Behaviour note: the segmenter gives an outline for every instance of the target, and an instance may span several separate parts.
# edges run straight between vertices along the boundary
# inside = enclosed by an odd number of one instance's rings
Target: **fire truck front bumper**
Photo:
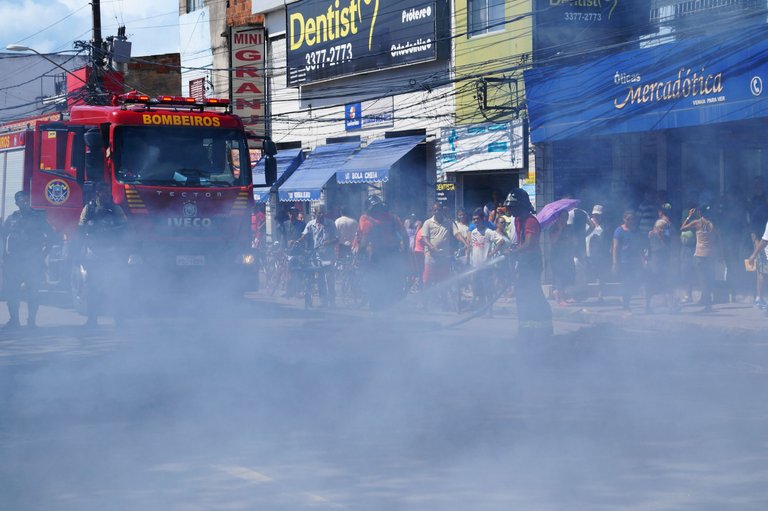
[[[243,291],[258,289],[258,270],[257,259],[251,251],[232,248],[214,250],[205,246],[185,245],[172,249],[153,249],[133,252],[129,255],[128,262],[131,272],[137,279],[146,280],[150,287],[161,287],[176,290],[200,289],[200,286],[225,287],[235,287]]]

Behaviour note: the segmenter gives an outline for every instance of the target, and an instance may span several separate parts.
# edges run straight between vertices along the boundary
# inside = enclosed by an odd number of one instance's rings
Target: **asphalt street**
[[[37,331],[0,332],[0,508],[11,510],[299,510],[303,509],[396,510],[764,510],[768,505],[768,406],[768,343],[758,335],[728,336],[718,332],[652,332],[633,325],[584,325],[559,319],[554,339],[526,344],[516,340],[514,316],[499,314],[458,323],[453,315],[402,305],[387,315],[358,311],[303,310],[293,303],[254,295],[244,304],[184,299],[156,308],[116,329],[108,319],[96,330],[81,329],[82,319],[68,309],[44,306]]]

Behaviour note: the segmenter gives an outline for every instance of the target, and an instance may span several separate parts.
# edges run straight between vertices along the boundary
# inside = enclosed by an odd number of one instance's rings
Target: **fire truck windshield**
[[[242,186],[250,184],[252,177],[250,171],[242,172],[241,169],[249,169],[247,142],[242,132],[236,130],[172,127],[140,126],[122,126],[115,129],[114,144],[114,161],[117,180],[124,183],[161,186],[219,187]]]

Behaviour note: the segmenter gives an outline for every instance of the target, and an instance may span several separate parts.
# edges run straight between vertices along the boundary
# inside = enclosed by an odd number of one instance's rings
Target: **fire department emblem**
[[[70,198],[70,188],[68,183],[60,179],[54,179],[47,184],[45,191],[47,200],[54,205],[62,205]]]
[[[182,212],[184,217],[188,218],[197,217],[197,206],[193,201],[184,203]]]

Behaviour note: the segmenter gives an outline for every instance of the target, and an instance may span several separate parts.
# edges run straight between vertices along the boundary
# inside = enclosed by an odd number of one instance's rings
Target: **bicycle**
[[[358,308],[363,306],[365,302],[361,275],[359,268],[357,255],[351,252],[341,255],[334,265],[337,273],[336,283],[338,290],[337,295],[346,307]]]
[[[263,266],[265,275],[267,293],[274,295],[279,289],[286,290],[288,279],[289,265],[288,257],[280,242],[276,241],[268,247]]]
[[[295,256],[298,260],[295,267],[300,271],[304,273],[304,304],[307,309],[312,307],[313,297],[316,289],[323,305],[328,306],[332,305],[333,299],[332,291],[328,288],[328,273],[333,271],[332,262],[321,260],[318,249],[309,249],[303,254]]]
[[[469,309],[473,302],[473,296],[471,284],[471,280],[467,274],[470,269],[466,256],[466,249],[462,247],[456,250],[451,258],[450,265],[450,274],[447,295],[449,305],[451,310],[459,314]]]

